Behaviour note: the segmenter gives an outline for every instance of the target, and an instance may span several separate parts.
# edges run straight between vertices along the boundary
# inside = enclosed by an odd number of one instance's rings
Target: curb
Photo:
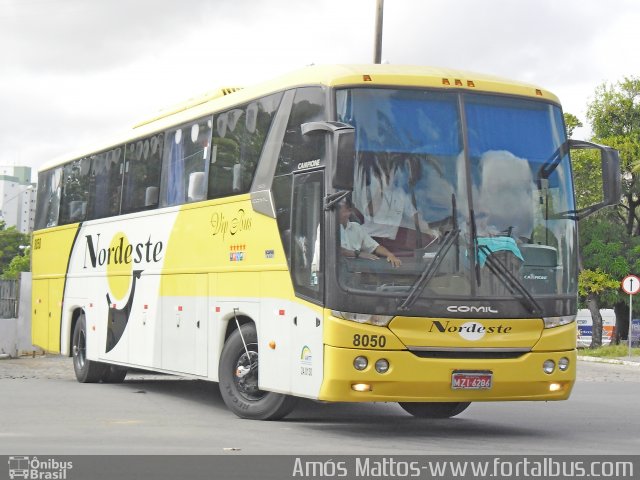
[[[606,358],[586,356],[577,356],[578,360],[595,363],[602,363],[624,365],[631,366],[640,367],[640,362],[627,360]]]

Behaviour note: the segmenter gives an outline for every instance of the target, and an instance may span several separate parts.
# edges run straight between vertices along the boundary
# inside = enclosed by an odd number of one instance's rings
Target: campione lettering
[[[125,237],[120,235],[114,245],[107,248],[101,248],[100,243],[101,234],[85,236],[85,244],[84,269],[90,267],[95,268],[99,266],[125,264],[156,263],[162,260],[163,244],[161,241],[155,242],[149,236],[147,241],[133,244],[127,242],[125,247]]]
[[[315,159],[317,160],[313,160],[304,162],[300,162],[297,167],[299,170],[302,169],[312,168],[320,166],[320,159]]]
[[[544,275],[528,274],[524,276],[525,279],[530,280],[547,280],[548,278],[548,276]]]

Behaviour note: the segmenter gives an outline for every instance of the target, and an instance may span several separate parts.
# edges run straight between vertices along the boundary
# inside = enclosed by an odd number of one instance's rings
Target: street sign
[[[632,300],[633,296],[640,291],[640,278],[634,275],[627,275],[622,281],[622,288],[625,293],[629,294],[629,319],[628,342],[628,351],[629,357],[631,357],[632,339],[632,328],[633,324],[632,319],[633,305]]]
[[[634,295],[640,291],[640,278],[634,275],[628,275],[623,279],[622,284],[622,288],[624,292],[630,295]]]

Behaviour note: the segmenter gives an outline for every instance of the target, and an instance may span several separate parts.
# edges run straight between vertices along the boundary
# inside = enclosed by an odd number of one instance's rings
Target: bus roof
[[[171,127],[175,125],[180,125],[214,112],[253,100],[267,94],[306,85],[322,85],[328,87],[355,86],[361,85],[369,87],[389,85],[398,86],[464,90],[522,96],[545,100],[559,104],[558,98],[550,92],[534,85],[493,76],[465,71],[434,67],[420,66],[367,64],[369,65],[327,65],[309,66],[257,85],[245,88],[221,88],[161,111],[156,115],[139,123],[125,133],[90,150],[86,149],[73,155],[65,155],[42,166],[39,171],[45,170],[91,153],[104,151],[114,147]]]

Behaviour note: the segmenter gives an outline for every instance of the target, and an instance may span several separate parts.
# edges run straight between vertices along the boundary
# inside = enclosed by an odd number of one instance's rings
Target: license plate
[[[451,386],[452,389],[469,389],[473,390],[486,389],[491,389],[492,385],[492,372],[484,371],[480,372],[453,372]]]

